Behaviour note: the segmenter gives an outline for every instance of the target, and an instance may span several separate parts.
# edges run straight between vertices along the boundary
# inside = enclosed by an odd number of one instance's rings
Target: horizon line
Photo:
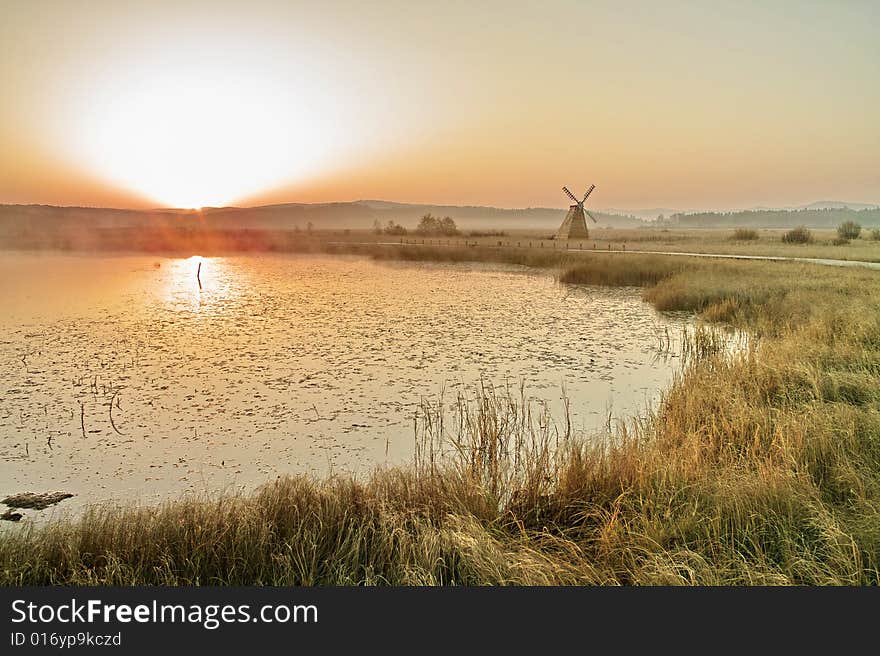
[[[564,211],[567,207],[530,206],[524,207],[503,207],[488,205],[420,202],[406,202],[367,198],[360,199],[312,202],[289,201],[257,205],[238,205],[204,206],[196,208],[176,207],[169,206],[148,208],[103,206],[99,205],[58,205],[50,203],[0,203],[1,207],[41,207],[63,209],[100,210],[143,213],[148,212],[172,212],[197,214],[201,212],[213,210],[255,210],[288,206],[301,206],[354,205],[360,203],[385,203],[402,206],[429,207],[474,208],[514,212],[518,211],[541,210]],[[769,211],[787,211],[835,209],[880,209],[880,203],[828,200],[817,200],[801,205],[775,206],[756,205],[747,207],[721,209],[717,208],[684,208],[662,207],[619,208],[613,207],[597,208],[592,211],[625,216],[622,212],[636,213],[657,210],[671,211],[675,214],[752,212]],[[836,208],[813,208],[809,206],[823,203],[833,203],[841,206]],[[859,208],[852,208],[851,205],[866,206]]]

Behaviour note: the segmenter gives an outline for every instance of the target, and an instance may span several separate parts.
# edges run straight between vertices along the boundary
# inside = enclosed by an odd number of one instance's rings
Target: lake
[[[658,357],[659,335],[679,336],[688,318],[658,313],[641,300],[640,289],[558,285],[551,274],[513,266],[376,262],[358,257],[248,255],[202,258],[4,253],[0,255],[0,375],[0,495],[60,490],[77,495],[57,507],[72,508],[108,499],[150,502],[183,494],[250,488],[288,473],[366,472],[378,466],[406,463],[413,458],[413,418],[421,400],[466,393],[481,381],[497,386],[524,384],[527,395],[561,417],[564,394],[569,399],[574,427],[587,434],[601,432],[609,419],[642,415],[672,379],[677,360]]]

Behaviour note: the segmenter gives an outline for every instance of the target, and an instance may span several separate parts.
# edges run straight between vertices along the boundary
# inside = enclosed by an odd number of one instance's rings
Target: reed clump
[[[730,238],[735,241],[754,241],[760,238],[757,230],[749,228],[736,228]]]
[[[563,266],[576,261],[577,255],[562,250],[546,249],[521,249],[497,248],[482,246],[419,246],[397,245],[384,246],[364,245],[351,246],[345,245],[345,251],[369,256],[376,260],[401,261],[423,261],[456,263],[473,262],[506,264],[540,268],[554,268]]]
[[[621,254],[611,255],[606,254],[585,258],[580,262],[569,264],[563,268],[558,277],[560,282],[572,284],[586,284],[608,286],[646,286],[653,285],[680,272],[690,269],[693,263],[681,258],[676,258],[660,255],[647,255],[635,257]]]
[[[321,480],[300,476],[280,479],[249,495],[173,501],[158,508],[94,506],[79,520],[56,522],[43,527],[17,526],[0,534],[0,582],[7,585],[84,584],[293,584],[532,584],[877,585],[880,581],[880,284],[874,272],[788,263],[675,260],[626,255],[625,263],[597,255],[584,261],[554,260],[562,280],[645,285],[645,298],[659,307],[695,311],[703,320],[689,347],[693,352],[658,406],[645,418],[619,424],[602,436],[578,435],[565,416],[553,417],[519,390],[484,385],[452,400],[426,399],[416,421],[416,458],[411,466],[380,471],[365,479],[337,476]],[[758,337],[745,348],[727,349],[713,323],[733,324]]]

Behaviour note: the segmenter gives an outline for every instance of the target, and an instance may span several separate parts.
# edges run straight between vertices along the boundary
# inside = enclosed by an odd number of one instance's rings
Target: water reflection
[[[236,298],[242,294],[246,286],[247,273],[224,257],[206,257],[195,255],[188,258],[168,259],[163,262],[161,268],[164,273],[160,294],[167,309],[178,311],[200,312],[206,309],[215,311],[234,302]]]
[[[640,414],[672,377],[675,361],[655,361],[659,334],[680,335],[685,319],[658,314],[641,300],[639,290],[558,286],[551,276],[509,267],[464,265],[380,264],[357,258],[265,255],[191,258],[127,257],[31,260],[21,256],[4,269],[24,281],[38,273],[53,278],[52,293],[65,297],[65,305],[11,291],[12,311],[6,315],[0,353],[0,492],[53,489],[78,493],[69,505],[111,497],[148,498],[240,485],[249,487],[289,472],[367,471],[379,465],[406,462],[413,454],[413,417],[423,398],[433,398],[443,390],[452,396],[483,379],[497,385],[525,383],[527,395],[561,417],[564,385],[575,429],[592,430],[614,417]]]

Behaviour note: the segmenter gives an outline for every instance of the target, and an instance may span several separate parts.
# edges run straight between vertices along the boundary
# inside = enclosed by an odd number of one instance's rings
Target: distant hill
[[[840,201],[833,201],[823,200],[804,205],[779,207],[759,206],[754,207],[742,211],[785,211],[808,210],[835,209],[850,209],[855,210],[880,208],[880,204],[860,203]],[[679,213],[692,213],[695,211],[687,211]]]
[[[436,216],[453,218],[461,229],[469,230],[484,229],[542,229],[555,230],[565,217],[566,208],[537,208],[505,209],[493,207],[419,204],[410,204],[376,200],[360,200],[342,203],[273,205],[250,208],[237,208],[208,211],[208,222],[212,225],[232,227],[242,220],[269,224],[276,228],[299,226],[303,229],[310,221],[316,229],[327,228],[371,228],[377,221],[384,226],[390,220],[412,229],[416,226],[420,217],[429,213]],[[593,213],[606,227],[636,227],[643,224],[637,217],[600,213]]]
[[[667,225],[685,228],[741,227],[764,228],[788,228],[802,226],[813,228],[833,228],[845,221],[852,220],[864,226],[880,226],[880,209],[869,207],[862,209],[839,208],[786,210],[754,210],[731,212],[701,212],[671,215]]]
[[[818,201],[805,206],[799,209],[850,209],[855,210],[876,209],[880,208],[880,205],[876,204],[857,203],[837,201]]]
[[[566,209],[542,208],[505,209],[495,207],[412,204],[373,200],[311,204],[291,203],[243,208],[234,207],[204,208],[200,211],[176,209],[132,210],[103,208],[61,207],[41,205],[0,205],[0,234],[25,228],[33,230],[55,230],[65,227],[84,229],[88,228],[139,227],[156,228],[192,225],[218,229],[305,230],[310,223],[314,229],[369,229],[377,221],[384,226],[389,220],[414,229],[422,215],[429,213],[440,217],[451,216],[463,230],[488,229],[540,229],[555,230],[565,217]],[[644,224],[636,217],[593,212],[605,227],[637,227]]]

